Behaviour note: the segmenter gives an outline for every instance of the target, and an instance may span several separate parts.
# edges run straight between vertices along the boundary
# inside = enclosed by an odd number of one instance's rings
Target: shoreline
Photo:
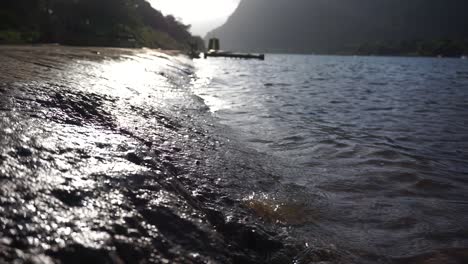
[[[168,54],[160,50],[54,46],[35,47],[13,46],[0,46],[0,175],[0,263],[229,263],[384,263],[413,264],[464,260],[468,257],[464,248],[441,249],[414,256],[404,256],[392,259],[354,250],[348,251],[352,246],[338,238],[330,239],[336,244],[320,241],[320,234],[302,242],[293,227],[315,222],[305,217],[301,199],[319,202],[320,197],[296,185],[282,182],[280,177],[287,174],[274,158],[258,153],[227,137],[230,129],[217,123],[202,100],[190,90],[190,80],[196,77],[190,60],[179,53]]]
[[[422,55],[409,53],[393,54],[381,54],[361,53],[363,54],[348,52],[313,53],[313,52],[308,53],[294,52],[291,53],[277,52],[249,51],[242,51],[248,53],[259,53],[277,55],[320,56],[331,56],[354,57],[372,57],[391,58],[434,59],[466,59],[468,55],[453,56],[433,55]],[[126,50],[131,50],[135,51],[142,50],[152,50],[173,56],[182,55],[189,55],[190,52],[182,50],[156,49],[145,47],[129,47],[107,46],[94,46],[72,45],[66,45],[58,43],[29,43],[11,44],[5,43],[7,44],[0,44],[0,48],[17,47],[29,48],[34,47],[65,47],[77,49],[103,49]]]
[[[191,70],[187,59],[150,50],[138,50],[98,48],[0,46],[0,58],[3,62],[0,77],[1,104],[0,203],[0,262],[69,263],[182,263],[283,263],[334,260],[335,256],[324,249],[308,249],[275,226],[262,221],[252,213],[252,206],[232,194],[236,192],[233,182],[248,176],[255,182],[257,172],[236,168],[242,160],[226,161],[226,145],[213,132],[213,124],[208,112],[183,85],[187,82]],[[240,154],[234,154],[234,158],[240,158]],[[140,76],[142,68],[146,73]]]

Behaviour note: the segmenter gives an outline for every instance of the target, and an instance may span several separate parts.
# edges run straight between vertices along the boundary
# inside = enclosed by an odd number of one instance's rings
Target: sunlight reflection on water
[[[1,208],[0,223],[10,237],[22,239],[23,235],[28,246],[48,249],[76,244],[89,248],[106,248],[116,227],[126,225],[125,220],[137,214],[129,204],[129,186],[135,182],[158,177],[168,172],[150,150],[151,146],[164,147],[165,140],[171,136],[173,140],[183,136],[177,129],[172,115],[165,115],[158,107],[163,105],[191,107],[202,107],[192,102],[192,94],[186,89],[189,83],[190,61],[184,57],[169,57],[161,53],[149,50],[127,51],[118,49],[117,53],[138,53],[138,55],[121,56],[117,59],[112,49],[104,49],[100,52],[90,51],[86,48],[47,47],[34,49],[36,59],[50,59],[51,53],[57,49],[57,65],[40,65],[30,64],[21,71],[29,74],[26,78],[11,83],[12,89],[2,90],[7,98],[15,98],[20,101],[13,110],[0,117],[3,126],[0,130],[0,175],[9,175],[0,187],[0,200]],[[181,203],[179,198],[169,192],[157,192],[157,196],[148,197],[158,206],[174,207],[173,203]],[[63,53],[71,52],[78,57],[91,56],[89,60],[72,60],[63,62]],[[139,198],[152,192],[135,187]],[[181,210],[181,215],[193,217],[193,215]],[[21,57],[21,46],[15,55]],[[137,150],[146,153],[137,156]],[[153,228],[156,237],[159,230]],[[172,111],[168,106],[165,111]]]

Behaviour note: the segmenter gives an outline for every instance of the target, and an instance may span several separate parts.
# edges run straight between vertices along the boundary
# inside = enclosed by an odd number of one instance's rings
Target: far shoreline
[[[242,52],[246,52],[261,53],[273,55],[287,55],[310,56],[331,56],[354,57],[366,57],[399,58],[423,58],[456,59],[466,59],[468,55],[454,56],[432,55],[404,54],[357,54],[345,52],[341,53],[339,52],[335,53],[331,52],[330,53],[296,52],[269,52],[255,49],[253,50],[239,50]],[[110,45],[103,46],[101,45],[88,45],[70,44],[38,42],[39,43],[0,43],[0,46],[9,47],[48,47],[46,46],[54,47],[59,46],[81,48],[99,48],[118,49],[139,50],[148,49],[158,51],[170,55],[189,55],[191,51],[178,49],[170,49],[156,48],[141,46],[137,47]],[[201,52],[206,52],[202,50]]]

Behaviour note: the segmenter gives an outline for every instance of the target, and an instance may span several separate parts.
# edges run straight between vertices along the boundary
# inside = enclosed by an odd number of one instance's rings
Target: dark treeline
[[[72,45],[107,46],[136,47],[144,46],[153,48],[174,49],[189,49],[191,43],[202,45],[201,39],[190,34],[188,25],[184,25],[172,16],[165,16],[160,12],[152,8],[150,4],[144,0],[0,0],[0,43],[58,43]]]
[[[403,41],[395,42],[390,41],[370,42],[363,44],[353,51],[353,54],[364,55],[396,55],[419,56],[434,56],[453,57],[457,57],[468,54],[468,39],[460,40],[442,39],[440,40],[425,41],[423,40]]]
[[[468,0],[287,0],[242,0],[238,8],[223,26],[209,33],[208,37],[215,36],[221,39],[223,49],[232,50],[261,52],[351,54],[362,53],[391,55],[396,54],[432,55],[461,56],[462,51],[466,53],[466,40],[468,36]]]

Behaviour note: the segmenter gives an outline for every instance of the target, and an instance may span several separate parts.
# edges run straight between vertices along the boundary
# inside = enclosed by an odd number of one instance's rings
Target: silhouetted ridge
[[[327,53],[355,53],[359,51],[364,52],[367,47],[373,47],[377,53],[386,46],[389,53],[404,49],[413,50],[422,48],[423,44],[434,49],[441,45],[465,46],[468,35],[468,19],[466,15],[468,8],[468,1],[462,0],[308,0],[242,0],[238,8],[223,26],[209,33],[208,37],[214,36],[220,38],[224,49],[261,52]]]

